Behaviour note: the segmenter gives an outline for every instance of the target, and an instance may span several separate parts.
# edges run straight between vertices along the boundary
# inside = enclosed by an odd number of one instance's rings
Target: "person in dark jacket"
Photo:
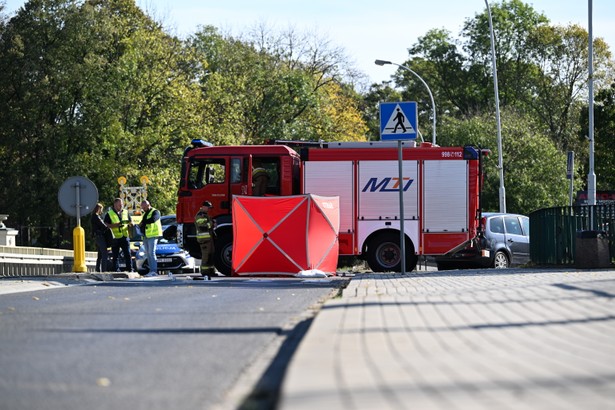
[[[209,215],[208,212],[213,206],[210,201],[204,201],[195,217],[196,237],[201,249],[201,275],[209,277],[214,276],[215,270],[213,262],[214,246],[214,233],[215,223]]]
[[[110,235],[110,232],[102,217],[103,206],[101,203],[97,203],[91,217],[91,223],[94,235],[97,251],[97,258],[95,272],[108,272],[108,264],[107,235]]]

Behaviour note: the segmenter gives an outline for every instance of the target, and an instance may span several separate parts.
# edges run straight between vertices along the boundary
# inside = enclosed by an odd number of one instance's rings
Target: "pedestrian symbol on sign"
[[[394,119],[396,122],[396,124],[394,128],[393,133],[397,132],[398,125],[402,127],[404,134],[406,131],[406,126],[404,125],[405,117],[402,112],[400,108],[396,108],[397,113]]]

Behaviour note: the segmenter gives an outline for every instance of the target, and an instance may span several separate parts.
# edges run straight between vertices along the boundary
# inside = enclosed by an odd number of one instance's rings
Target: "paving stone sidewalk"
[[[484,273],[456,271],[409,274],[358,274],[344,291],[342,297],[327,302],[317,316],[290,363],[281,394],[279,409],[447,409],[615,409],[615,270],[578,271],[510,269]]]

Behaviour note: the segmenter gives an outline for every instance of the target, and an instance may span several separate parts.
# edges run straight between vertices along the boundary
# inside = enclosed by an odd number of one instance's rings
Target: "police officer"
[[[129,241],[129,233],[128,228],[133,224],[127,210],[123,208],[123,200],[119,198],[114,199],[113,208],[109,210],[109,211],[105,217],[105,222],[111,230],[113,237],[112,247],[113,265],[113,270],[117,272],[119,269],[119,261],[118,259],[120,248],[124,255],[126,266],[126,270],[130,272],[132,271],[132,262]]]
[[[212,203],[209,201],[204,201],[195,217],[196,237],[201,249],[201,272],[202,276],[211,276],[215,272],[213,264],[214,242],[214,223],[208,213],[212,207]]]

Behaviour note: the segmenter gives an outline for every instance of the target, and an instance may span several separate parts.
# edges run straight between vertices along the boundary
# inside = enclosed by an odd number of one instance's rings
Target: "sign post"
[[[77,225],[73,231],[74,261],[73,272],[87,272],[87,268],[85,262],[85,235],[84,230],[81,226],[80,221],[81,215],[85,216],[91,212],[98,201],[98,192],[96,186],[87,178],[79,176],[67,178],[61,186],[58,193],[58,200],[61,207],[69,216],[75,216],[77,220]]]
[[[400,209],[399,213],[400,221],[400,253],[401,273],[405,274],[406,269],[404,219],[404,204],[403,197],[404,191],[403,168],[403,159],[402,140],[416,139],[418,127],[417,124],[417,106],[416,102],[395,102],[393,103],[380,103],[380,130],[381,140],[398,140],[398,146],[399,199]]]
[[[572,206],[573,204],[573,188],[574,180],[574,151],[568,151],[567,160],[567,179],[569,179],[569,205]]]

